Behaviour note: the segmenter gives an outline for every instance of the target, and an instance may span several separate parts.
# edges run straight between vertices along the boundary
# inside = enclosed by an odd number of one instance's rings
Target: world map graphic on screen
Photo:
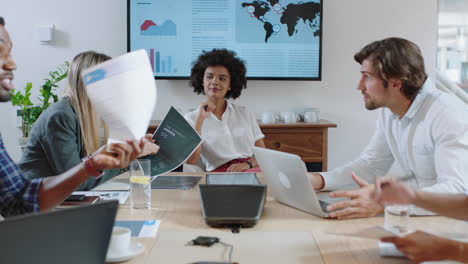
[[[315,37],[320,35],[320,25],[319,23],[321,7],[319,3],[313,2],[306,2],[298,1],[298,3],[290,3],[283,7],[279,0],[269,0],[265,1],[258,0],[250,2],[244,2],[240,5],[245,9],[252,19],[258,20],[261,24],[265,33],[264,40],[266,44],[273,35],[288,33],[289,38],[295,34],[308,34],[305,32],[301,32],[297,27],[299,21],[301,20],[311,28]],[[287,30],[283,30],[284,24]]]

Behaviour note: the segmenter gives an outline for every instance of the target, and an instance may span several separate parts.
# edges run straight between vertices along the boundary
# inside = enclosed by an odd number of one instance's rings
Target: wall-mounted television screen
[[[246,62],[248,79],[321,80],[322,0],[128,0],[128,51],[145,49],[149,56],[156,79],[185,79],[189,77],[192,63],[202,52],[217,48],[226,48],[234,51]]]

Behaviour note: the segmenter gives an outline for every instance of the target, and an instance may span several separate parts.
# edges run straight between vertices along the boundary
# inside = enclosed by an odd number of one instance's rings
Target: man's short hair
[[[425,71],[424,60],[418,46],[412,42],[401,38],[387,38],[385,39],[373,42],[364,47],[362,50],[355,54],[354,59],[360,64],[367,59],[372,63],[374,71],[384,82],[387,87],[389,79],[394,78],[400,79],[402,83],[401,91],[409,100],[413,101],[416,96],[421,89],[428,76]]]
[[[0,17],[0,25],[4,26],[5,24],[5,19],[4,21],[3,17]]]

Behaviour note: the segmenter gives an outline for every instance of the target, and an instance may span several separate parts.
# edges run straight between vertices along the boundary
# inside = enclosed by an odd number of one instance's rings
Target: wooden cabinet
[[[301,122],[292,124],[277,123],[273,124],[262,124],[259,120],[260,127],[265,136],[264,140],[267,148],[299,155],[305,163],[321,163],[321,171],[327,171],[328,165],[328,128],[337,126],[335,124],[323,119],[316,123],[305,123]]]
[[[335,127],[338,125],[323,119],[316,123],[306,123],[302,122],[291,124],[285,124],[281,122],[273,124],[263,124],[258,120],[261,129],[265,136],[264,140],[267,148],[299,155],[308,165],[315,164],[319,164],[318,170],[327,171],[328,165],[328,128]],[[153,133],[156,129],[160,121],[152,121],[147,133]]]

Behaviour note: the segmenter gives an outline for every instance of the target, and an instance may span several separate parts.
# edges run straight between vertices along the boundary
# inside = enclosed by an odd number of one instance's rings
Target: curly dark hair
[[[367,45],[354,56],[355,61],[361,64],[366,58],[372,63],[375,72],[384,82],[384,86],[387,87],[390,78],[397,78],[402,80],[403,84],[400,91],[410,100],[413,101],[425,82],[427,78],[424,65],[424,59],[418,46],[412,42],[401,38],[387,38],[382,40],[373,42]]]
[[[230,91],[229,89],[224,98],[229,99],[229,98],[236,99],[241,95],[241,91],[247,88],[246,68],[243,60],[237,57],[235,52],[224,49],[214,49],[208,52],[204,51],[202,53],[193,64],[191,71],[190,82],[190,86],[192,86],[195,92],[198,94],[204,93],[203,80],[205,72],[207,67],[218,66],[223,66],[230,72]]]

